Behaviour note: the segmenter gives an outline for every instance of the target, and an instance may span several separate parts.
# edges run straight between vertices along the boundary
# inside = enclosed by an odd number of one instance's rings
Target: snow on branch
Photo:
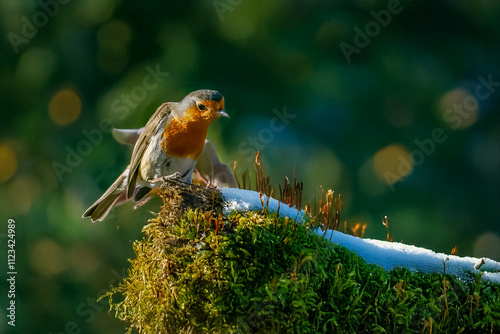
[[[446,261],[446,273],[450,274],[465,280],[470,278],[470,275],[482,274],[481,279],[495,284],[500,284],[500,263],[487,258],[462,257],[440,253],[427,249],[395,242],[389,242],[370,239],[364,239],[348,235],[338,231],[327,230],[326,233],[319,228],[315,232],[331,241],[352,251],[364,259],[368,263],[376,264],[388,270],[398,267],[402,267],[426,273],[442,273],[444,269],[443,261]],[[289,206],[258,192],[247,190],[231,188],[223,188],[222,193],[226,201],[224,212],[226,215],[232,211],[248,211],[261,210],[265,206],[267,210],[277,212],[281,216],[285,216],[300,222],[304,218],[305,212]]]

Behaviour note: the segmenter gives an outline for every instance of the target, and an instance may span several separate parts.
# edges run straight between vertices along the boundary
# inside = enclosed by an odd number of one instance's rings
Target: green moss
[[[297,223],[290,219],[260,212],[233,213],[227,218],[210,210],[189,210],[165,205],[157,218],[150,221],[144,228],[145,237],[133,244],[137,258],[132,260],[128,278],[109,292],[110,304],[117,317],[128,323],[130,333],[136,329],[141,333],[419,333],[488,333],[500,330],[500,288],[480,282],[477,278],[465,283],[449,275],[413,273],[403,268],[388,272],[374,265],[369,265],[351,251],[333,244],[310,231],[307,223]]]

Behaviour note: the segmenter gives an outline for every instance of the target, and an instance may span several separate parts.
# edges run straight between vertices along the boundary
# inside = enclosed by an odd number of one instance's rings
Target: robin
[[[168,102],[161,105],[151,117],[144,128],[139,134],[135,143],[130,163],[125,170],[100,198],[86,210],[82,217],[90,217],[93,222],[103,220],[112,208],[131,199],[140,204],[153,196],[165,178],[177,179],[188,183],[192,183],[192,175],[198,158],[203,150],[209,125],[216,119],[222,116],[229,117],[224,109],[224,98],[219,92],[212,90],[198,90],[188,94],[181,102]]]

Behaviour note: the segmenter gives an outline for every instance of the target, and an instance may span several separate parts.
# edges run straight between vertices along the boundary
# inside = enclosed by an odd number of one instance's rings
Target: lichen
[[[406,269],[398,269],[388,272],[377,266],[368,264],[354,253],[313,233],[308,222],[298,222],[262,211],[232,213],[226,218],[221,213],[222,199],[218,191],[191,186],[188,190],[181,187],[165,187],[161,193],[164,203],[161,212],[143,228],[144,238],[133,245],[136,256],[133,260],[126,279],[106,294],[116,317],[126,322],[130,333],[136,330],[140,333],[426,333],[488,333],[500,330],[500,287],[487,284],[476,278],[470,282],[462,282],[450,275],[414,273]],[[205,200],[194,203],[189,198],[200,193]]]

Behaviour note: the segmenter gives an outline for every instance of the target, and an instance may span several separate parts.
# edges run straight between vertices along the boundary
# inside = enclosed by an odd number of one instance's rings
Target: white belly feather
[[[192,182],[192,173],[197,161],[190,158],[173,157],[165,154],[161,146],[161,130],[156,135],[152,137],[150,142],[142,158],[139,173],[138,183],[145,186],[156,187],[161,185],[161,180],[154,183],[148,182],[148,180],[153,180],[172,175],[177,172],[182,175],[182,181],[190,183]]]

